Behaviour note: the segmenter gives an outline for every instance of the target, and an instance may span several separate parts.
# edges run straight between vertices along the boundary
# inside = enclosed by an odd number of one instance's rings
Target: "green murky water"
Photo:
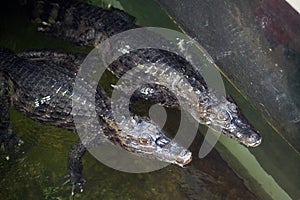
[[[222,138],[217,148],[221,153],[214,150],[204,159],[197,158],[199,147],[203,139],[202,135],[198,134],[190,148],[194,154],[194,159],[187,169],[171,165],[161,170],[150,173],[140,174],[131,174],[117,171],[102,164],[88,154],[84,158],[84,178],[87,180],[84,193],[75,195],[75,199],[262,199],[266,196],[260,193],[271,188],[273,183],[267,188],[262,189],[265,183],[261,183],[256,174],[262,169],[256,169],[252,170],[243,166],[244,161],[238,156],[233,156],[227,146],[228,142],[226,138]],[[78,138],[76,134],[54,127],[32,121],[13,109],[11,111],[13,130],[24,142],[18,154],[9,161],[5,160],[2,152],[0,162],[0,199],[68,199],[71,191],[71,185],[63,185],[67,171],[66,167],[67,155],[70,147]],[[297,188],[300,184],[299,167],[300,169],[299,156],[267,123],[231,85],[225,81],[229,93],[233,95],[247,117],[262,133],[264,141],[260,147],[250,150],[248,154],[255,155],[256,160],[263,169],[262,171],[269,175],[292,197],[300,196]],[[36,31],[37,26],[26,19],[26,13],[23,8],[14,3],[1,6],[0,33],[0,46],[8,47],[17,52],[30,49],[60,49],[78,52],[88,52],[89,48],[75,46],[56,38],[48,37]],[[176,26],[153,1],[143,1],[143,4],[133,0],[123,0],[116,6],[121,6],[127,11],[138,18],[138,23],[145,26],[158,26],[179,30]],[[170,110],[167,117],[178,121],[178,111]],[[236,151],[240,150],[240,144],[233,142],[229,146],[238,147]],[[172,134],[174,127],[171,123],[166,129]],[[250,161],[245,166],[256,166]],[[189,116],[185,119],[193,125]],[[205,127],[200,126],[200,131],[205,131]],[[251,188],[254,192],[247,189],[246,185]],[[234,173],[237,172],[242,179]],[[280,163],[286,163],[285,167]],[[226,163],[222,158],[226,158]],[[242,148],[241,153],[236,155],[242,155]]]

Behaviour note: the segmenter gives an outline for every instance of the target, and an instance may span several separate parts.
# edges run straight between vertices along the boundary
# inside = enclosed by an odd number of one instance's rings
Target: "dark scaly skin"
[[[59,70],[51,69],[43,71],[47,67],[46,63],[38,65],[33,64],[24,59],[20,59],[12,52],[7,49],[0,49],[0,70],[6,83],[6,85],[9,90],[7,94],[1,94],[1,98],[2,107],[7,108],[6,110],[1,113],[1,122],[4,122],[2,119],[6,119],[5,121],[9,121],[9,114],[8,110],[11,104],[18,110],[29,117],[36,120],[44,122],[71,130],[74,130],[73,120],[70,114],[71,110],[71,102],[67,95],[70,96],[72,91],[70,90],[66,96],[55,95],[51,100],[43,103],[39,100],[61,87],[69,88],[68,82],[72,78],[64,73],[60,73]],[[68,162],[68,166],[70,173],[70,179],[74,185],[82,186],[83,180],[81,176],[82,168],[81,158],[87,149],[78,148],[83,145],[81,143],[77,143],[73,146],[73,150],[70,151]],[[6,139],[1,142],[5,143],[11,143],[11,140]],[[48,90],[51,86],[57,84],[57,85],[53,87],[53,91]],[[2,132],[1,137],[7,138],[6,134]],[[8,98],[12,101],[3,101],[4,98]],[[51,78],[51,75],[57,77],[57,79]],[[1,126],[6,125],[8,123],[1,123]],[[64,71],[68,73],[68,69]],[[41,104],[41,106],[35,106]]]
[[[8,49],[0,48],[0,70],[2,75],[0,80],[4,83],[1,95],[1,104],[6,110],[1,113],[1,128],[8,129],[9,114],[7,113],[10,103],[18,110],[27,116],[35,120],[71,130],[75,132],[74,116],[79,117],[92,117],[90,110],[85,110],[86,106],[94,104],[97,117],[97,122],[89,121],[83,123],[77,124],[76,129],[81,126],[90,128],[91,133],[85,133],[82,139],[83,143],[79,141],[73,145],[69,153],[68,162],[68,167],[71,181],[73,185],[72,194],[77,185],[82,191],[82,186],[84,181],[82,177],[82,157],[88,148],[97,146],[107,141],[111,141],[125,149],[134,153],[139,153],[140,155],[183,166],[191,161],[191,153],[186,149],[167,138],[157,125],[148,118],[135,116],[129,119],[122,120],[122,130],[119,129],[112,116],[109,98],[98,85],[95,95],[95,99],[85,98],[85,96],[90,97],[91,93],[89,86],[82,88],[81,94],[77,94],[79,98],[72,98],[74,82],[81,62],[85,56],[78,54],[66,53],[55,51],[39,51],[27,52],[16,55]],[[1,132],[1,142],[5,144],[14,141],[8,132]],[[83,106],[81,110],[72,111],[72,100]]]

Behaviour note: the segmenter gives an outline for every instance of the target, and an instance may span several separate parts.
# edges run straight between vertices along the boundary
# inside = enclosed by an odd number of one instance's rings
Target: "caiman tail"
[[[121,10],[112,7],[108,9],[103,9],[81,2],[70,0],[62,3],[59,1],[36,1],[32,3],[30,10],[32,10],[32,18],[42,24],[38,29],[39,31],[44,32],[50,35],[63,38],[78,45],[95,46],[107,38],[115,34],[134,28],[139,27],[134,24],[135,18]]]

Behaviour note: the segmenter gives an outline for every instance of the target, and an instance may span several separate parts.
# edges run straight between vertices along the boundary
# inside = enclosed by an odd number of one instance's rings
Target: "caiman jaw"
[[[246,130],[243,130],[243,132],[240,132],[236,129],[231,130],[223,129],[223,133],[227,136],[236,140],[248,147],[256,147],[261,144],[262,140],[262,138],[259,133],[255,131],[250,129]]]
[[[207,124],[210,127],[216,130],[221,130],[223,134],[238,141],[248,147],[255,147],[262,143],[262,138],[258,131],[256,131],[243,115],[235,103],[230,101],[225,98],[215,98],[213,93],[211,96],[200,102],[199,111],[199,117],[203,123]]]
[[[223,130],[226,132],[230,132],[230,135],[233,135],[235,139],[242,143],[248,147],[255,147],[262,143],[262,138],[260,134],[252,127],[242,115],[240,112],[236,119],[235,118],[231,119],[229,126],[228,126]]]

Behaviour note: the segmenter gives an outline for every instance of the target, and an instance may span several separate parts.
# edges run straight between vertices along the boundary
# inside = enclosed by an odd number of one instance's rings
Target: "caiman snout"
[[[179,155],[176,160],[176,164],[182,167],[188,164],[192,161],[192,153],[190,151],[186,150],[182,150],[180,154]]]
[[[262,138],[260,134],[258,133],[251,133],[249,137],[247,139],[246,145],[250,146],[251,147],[255,147],[261,144],[262,140]]]

